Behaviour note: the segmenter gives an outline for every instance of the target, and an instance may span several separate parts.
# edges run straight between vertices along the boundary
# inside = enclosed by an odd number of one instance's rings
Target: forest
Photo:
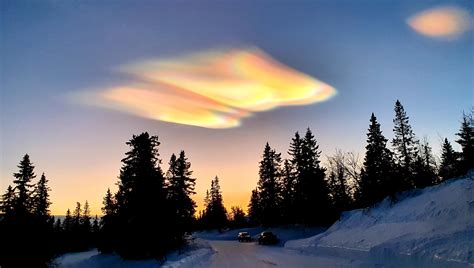
[[[129,149],[122,160],[116,193],[107,188],[103,199],[102,216],[92,217],[88,202],[77,202],[73,211],[68,209],[63,220],[51,215],[50,209],[51,202],[47,176],[43,173],[37,178],[33,162],[27,153],[21,160],[12,182],[1,197],[0,210],[0,267],[48,267],[54,265],[54,258],[62,254],[96,248],[102,253],[115,253],[126,259],[141,259],[152,258],[165,261],[167,253],[181,248],[187,243],[187,234],[197,230],[235,228],[250,226],[275,226],[297,224],[311,226],[328,226],[337,221],[343,211],[368,207],[386,198],[396,204],[399,193],[441,183],[445,180],[465,174],[474,167],[474,110],[463,114],[455,142],[460,145],[461,151],[455,151],[450,141],[444,138],[438,160],[426,138],[421,140],[415,135],[403,105],[397,100],[394,107],[393,138],[390,142],[382,132],[376,116],[372,113],[369,120],[364,158],[360,160],[356,154],[340,150],[327,158],[327,163],[323,166],[318,143],[312,130],[308,128],[302,136],[298,131],[290,141],[288,152],[289,158],[285,159],[267,143],[264,147],[259,167],[259,181],[251,192],[247,213],[240,207],[233,207],[227,212],[217,176],[213,179],[205,197],[205,210],[196,212],[196,204],[192,197],[195,193],[196,179],[184,150],[172,155],[165,171],[159,153],[160,142],[157,136],[145,132],[132,137],[127,143]]]

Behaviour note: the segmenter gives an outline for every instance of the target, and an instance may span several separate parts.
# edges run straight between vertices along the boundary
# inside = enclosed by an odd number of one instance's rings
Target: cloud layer
[[[259,49],[213,51],[188,55],[183,57],[168,59],[144,61],[122,67],[121,71],[133,75],[137,82],[104,89],[98,92],[82,94],[81,100],[87,103],[123,111],[144,117],[163,121],[209,128],[226,128],[239,126],[242,119],[255,113],[279,107],[293,105],[305,105],[326,100],[333,96],[336,92],[334,88],[318,80],[282,64],[276,61]]]
[[[446,6],[444,7],[433,8],[416,14],[412,17],[408,19],[407,23],[416,31],[421,34],[431,37],[444,38],[451,38],[456,37],[468,30],[471,25],[469,14],[466,10],[452,6]]]

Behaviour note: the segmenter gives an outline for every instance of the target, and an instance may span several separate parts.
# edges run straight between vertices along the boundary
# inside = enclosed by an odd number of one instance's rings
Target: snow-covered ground
[[[345,256],[349,258],[367,259],[384,264],[403,266],[458,266],[474,266],[474,178],[472,172],[467,178],[451,180],[439,185],[412,192],[406,193],[402,200],[392,206],[387,199],[372,208],[350,211],[344,214],[341,220],[332,225],[326,232],[306,239],[289,241],[285,244],[286,248],[294,249],[306,253],[320,255]]]

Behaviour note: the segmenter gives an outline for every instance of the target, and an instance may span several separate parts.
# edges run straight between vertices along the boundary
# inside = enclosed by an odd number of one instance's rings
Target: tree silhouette
[[[471,112],[471,114],[467,115],[463,112],[463,116],[460,129],[456,135],[460,138],[455,141],[461,145],[462,150],[459,170],[460,170],[461,174],[464,174],[471,169],[474,168],[474,112]]]
[[[134,135],[127,145],[131,147],[122,161],[123,164],[120,173],[118,185],[119,189],[116,195],[116,202],[117,208],[116,219],[118,224],[117,229],[121,232],[116,234],[117,240],[115,249],[122,257],[129,258],[140,258],[155,257],[160,258],[165,255],[169,247],[169,241],[175,239],[168,236],[175,232],[162,232],[172,227],[171,218],[166,209],[166,194],[164,188],[164,177],[161,169],[159,165],[161,161],[158,158],[158,147],[160,143],[157,136],[151,136],[146,132],[139,135]]]
[[[216,176],[211,182],[211,187],[209,193],[208,200],[204,215],[204,221],[208,228],[216,228],[220,230],[227,224],[227,212],[224,206],[223,201],[222,194],[220,188],[219,182],[219,178]]]
[[[259,179],[258,183],[259,201],[261,217],[261,223],[265,226],[274,225],[279,223],[281,214],[280,210],[281,198],[280,194],[281,190],[280,188],[281,164],[281,158],[280,154],[270,147],[268,143],[266,143],[261,161],[259,167]]]
[[[295,188],[295,172],[291,163],[289,160],[285,159],[283,164],[281,178],[281,207],[282,221],[285,223],[292,223],[294,216],[294,204],[295,192],[294,194]]]
[[[196,204],[191,198],[191,195],[195,194],[194,188],[195,186],[195,178],[191,178],[192,172],[190,169],[191,164],[186,157],[184,151],[181,151],[178,159],[173,153],[169,162],[169,169],[166,175],[167,181],[166,185],[168,202],[171,213],[174,217],[174,221],[176,225],[174,229],[177,231],[177,238],[181,240],[186,230],[190,230],[193,222]]]
[[[46,223],[46,222],[50,216],[50,212],[49,207],[51,203],[49,199],[49,192],[51,189],[47,186],[48,181],[43,173],[34,190],[33,203],[34,203],[33,207],[35,216],[39,218],[42,221]]]
[[[395,118],[393,119],[394,127],[394,137],[392,141],[392,145],[395,151],[395,155],[399,165],[399,178],[406,178],[404,182],[397,182],[397,185],[401,186],[401,190],[406,190],[412,188],[415,184],[413,176],[411,176],[413,171],[413,166],[418,154],[418,141],[413,132],[409,123],[409,118],[399,100],[397,100],[395,104]]]
[[[363,171],[361,172],[360,185],[360,196],[358,201],[361,206],[369,206],[381,200],[387,196],[394,196],[397,191],[403,187],[399,185],[401,181],[395,181],[394,175],[393,173],[394,165],[391,151],[386,146],[387,140],[384,136],[376,117],[372,112],[370,123],[367,135],[367,139],[366,152],[363,165]]]
[[[255,190],[252,190],[250,201],[248,205],[248,212],[250,223],[256,225],[254,224],[258,224],[261,222],[261,218],[260,199],[258,189],[253,189]]]
[[[442,149],[441,162],[439,170],[439,175],[442,181],[456,176],[459,175],[459,171],[457,170],[458,164],[457,158],[457,154],[452,147],[451,143],[449,142],[447,138],[445,138],[443,143],[442,145]]]
[[[34,167],[30,160],[29,155],[26,153],[22,160],[18,166],[20,172],[14,173],[15,180],[13,181],[15,185],[16,193],[14,204],[14,212],[16,216],[22,219],[28,216],[31,211],[32,198],[31,194],[33,190],[33,184],[30,184],[31,182],[36,176],[34,173]]]
[[[295,212],[297,221],[306,224],[325,225],[330,223],[334,220],[335,216],[331,208],[331,203],[329,197],[329,191],[328,186],[325,180],[325,169],[321,167],[319,158],[321,153],[314,137],[309,127],[303,139],[299,140],[300,144],[300,151],[290,151],[290,155],[293,157],[292,162],[295,163],[296,176],[295,191]],[[296,134],[292,144],[293,148],[299,148],[295,145],[298,141]]]
[[[14,189],[9,185],[4,195],[2,195],[2,198],[0,202],[0,210],[3,214],[5,218],[10,218],[12,215],[14,210],[15,194]]]
[[[433,185],[437,182],[437,169],[435,160],[432,154],[432,150],[426,138],[420,145],[418,152],[419,151],[414,163],[413,177],[415,178],[414,183],[414,188],[422,188]]]

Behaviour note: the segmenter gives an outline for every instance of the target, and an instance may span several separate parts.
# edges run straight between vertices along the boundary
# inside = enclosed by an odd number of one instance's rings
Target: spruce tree
[[[255,190],[252,190],[251,196],[248,207],[248,213],[250,221],[250,223],[255,224],[253,225],[261,223],[261,217],[260,200],[259,196],[258,189],[253,189]]]
[[[95,215],[92,225],[92,232],[96,234],[99,233],[100,229],[99,220],[97,215]]]
[[[34,194],[33,201],[34,205],[33,206],[35,216],[40,220],[44,222],[46,222],[50,216],[50,212],[49,207],[51,203],[49,199],[49,192],[51,189],[47,186],[48,181],[45,176],[45,174],[43,173],[34,190]]]
[[[400,183],[396,182],[400,186],[400,190],[406,190],[415,186],[413,174],[414,163],[418,155],[418,140],[417,140],[409,122],[409,118],[399,100],[397,100],[395,104],[395,117],[393,121],[394,125],[394,137],[392,141],[392,144],[399,167],[399,172],[398,176],[405,180]]]
[[[116,195],[116,204],[117,208],[116,217],[118,224],[117,229],[120,233],[116,233],[117,239],[115,245],[117,253],[126,258],[143,258],[154,257],[159,258],[163,257],[170,248],[170,241],[174,238],[169,236],[174,232],[162,232],[166,230],[173,228],[172,217],[167,213],[166,194],[164,188],[164,176],[159,165],[161,161],[159,158],[158,147],[160,143],[157,136],[151,136],[146,132],[139,135],[134,135],[130,141],[126,143],[130,148],[122,162],[123,163],[120,173],[118,185],[119,189]]]
[[[23,219],[29,215],[31,215],[32,209],[32,194],[34,185],[30,183],[36,176],[34,173],[34,167],[30,160],[29,155],[26,153],[22,160],[18,166],[20,172],[14,173],[15,180],[13,181],[15,185],[16,193],[14,204],[14,213],[19,219]]]
[[[9,185],[4,195],[2,195],[2,198],[0,204],[0,210],[3,214],[5,218],[8,218],[12,216],[14,208],[15,197],[15,193],[13,188]]]
[[[441,162],[439,170],[439,176],[442,181],[446,180],[447,179],[453,178],[459,175],[457,168],[458,167],[457,154],[452,147],[451,143],[449,142],[447,138],[445,138],[443,143],[442,145],[442,149]]]
[[[220,231],[227,223],[227,212],[224,206],[223,201],[222,194],[220,188],[219,182],[219,178],[216,176],[211,182],[211,188],[209,192],[209,202],[205,212],[206,219],[205,220],[209,228],[216,228]]]
[[[89,207],[88,201],[86,199],[84,206],[82,216],[81,218],[82,232],[89,233],[91,232],[92,225],[91,224],[90,208]]]
[[[295,181],[295,215],[296,221],[305,224],[310,224],[325,225],[331,223],[335,217],[334,213],[332,212],[328,186],[325,180],[325,169],[321,167],[319,158],[321,153],[314,137],[309,127],[303,139],[300,139],[297,132],[291,144],[289,153],[296,172]]]
[[[101,218],[100,229],[99,233],[97,246],[98,250],[102,253],[109,253],[113,252],[116,247],[117,242],[118,238],[117,236],[118,232],[117,209],[117,205],[115,199],[108,187],[105,197],[103,199],[103,205],[104,205],[101,209],[104,215]]]
[[[72,218],[72,231],[76,233],[79,233],[81,229],[82,225],[82,210],[80,202],[76,202],[76,207],[73,213]]]
[[[244,213],[243,209],[237,206],[233,206],[232,208],[231,206],[231,213],[232,217],[230,225],[231,223],[232,228],[243,228],[247,224],[245,212]]]
[[[422,188],[433,185],[437,182],[437,178],[436,163],[433,155],[432,154],[432,149],[425,137],[424,142],[420,144],[419,151],[414,163],[413,178],[414,176],[414,188]]]
[[[174,217],[174,221],[176,225],[177,237],[178,240],[182,239],[185,231],[190,229],[194,218],[196,203],[189,197],[195,193],[194,188],[196,179],[191,177],[193,172],[190,170],[191,164],[186,157],[184,151],[181,151],[178,159],[173,153],[169,163],[169,169],[167,173],[167,189],[169,208],[172,210],[171,213]]]
[[[64,231],[65,232],[71,232],[73,228],[73,219],[69,208],[66,213],[65,219],[64,220],[62,224],[62,228]]]
[[[386,146],[387,140],[384,136],[376,117],[372,112],[370,123],[367,135],[367,140],[366,151],[359,184],[359,191],[360,191],[358,203],[362,206],[369,206],[380,201],[387,196],[394,196],[398,189],[404,188],[399,184],[404,182],[399,180],[395,181],[393,170],[394,165],[391,151]]]
[[[261,161],[259,167],[259,175],[258,188],[260,200],[261,223],[266,226],[273,225],[279,223],[281,214],[280,210],[281,198],[280,180],[281,172],[281,155],[271,148],[268,143],[266,143]]]
[[[471,112],[471,114],[467,115],[463,113],[463,117],[460,129],[456,135],[460,138],[456,142],[461,145],[462,150],[460,163],[459,170],[461,174],[464,174],[474,167],[474,112]]]
[[[294,200],[295,178],[295,173],[292,165],[289,160],[285,159],[283,164],[281,181],[281,207],[282,219],[284,223],[292,223],[294,219]]]

